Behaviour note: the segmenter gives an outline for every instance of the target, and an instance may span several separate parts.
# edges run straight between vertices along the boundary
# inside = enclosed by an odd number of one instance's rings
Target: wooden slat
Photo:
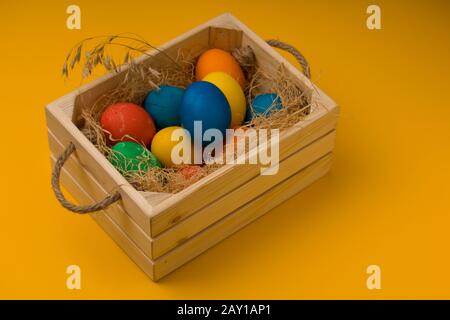
[[[155,281],[163,277],[208,249],[262,215],[301,190],[322,176],[329,170],[331,161],[331,154],[328,154],[301,171],[288,178],[259,197],[212,225],[190,240],[154,261],[148,258],[108,216],[103,214],[95,214],[91,215],[98,223],[147,275]],[[87,202],[93,200],[76,182],[72,176],[63,168],[61,177],[64,186],[75,198],[82,202]],[[55,160],[52,156],[52,165]]]
[[[224,50],[230,51],[236,48],[241,47],[242,39],[243,35],[241,30],[217,27],[210,27],[209,38],[209,48],[218,48]]]

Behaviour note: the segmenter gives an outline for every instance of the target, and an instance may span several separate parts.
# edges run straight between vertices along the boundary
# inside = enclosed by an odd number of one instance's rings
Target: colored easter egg
[[[146,97],[143,104],[146,111],[150,114],[158,129],[162,129],[171,126],[180,126],[180,120],[179,111],[184,90],[176,86],[162,85],[157,89],[150,91]]]
[[[105,109],[101,116],[100,123],[106,135],[108,145],[113,145],[119,141],[131,141],[147,145],[149,145],[156,131],[155,125],[152,119],[146,111],[141,107],[132,103],[118,103],[110,106]]]
[[[212,72],[222,71],[230,75],[238,82],[242,89],[246,88],[245,87],[245,77],[243,72],[239,64],[235,58],[231,54],[226,51],[219,49],[210,49],[203,53],[200,57],[197,63],[196,68],[196,80],[199,81]]]
[[[165,167],[170,167],[176,164],[180,164],[184,163],[181,158],[181,163],[177,163],[173,161],[172,154],[173,150],[177,156],[183,157],[183,148],[181,148],[181,142],[185,141],[187,145],[184,145],[184,149],[191,148],[191,144],[190,137],[186,130],[181,127],[177,126],[170,126],[172,127],[167,127],[157,132],[152,141],[151,146],[151,151],[161,162]],[[186,162],[190,163],[192,158],[192,150],[189,150],[191,156]],[[178,153],[173,148],[177,145],[179,145]]]
[[[186,180],[190,180],[194,178],[200,173],[201,167],[196,165],[186,165],[182,167],[179,172],[183,177]]]
[[[281,100],[279,96],[273,93],[268,93],[266,94],[262,94],[255,97],[252,102],[252,108],[248,112],[250,113],[249,117],[253,118],[255,116],[267,116],[271,113],[281,109],[282,105]]]
[[[109,157],[110,162],[122,173],[134,171],[146,172],[149,167],[161,167],[161,164],[155,156],[151,152],[141,145],[134,142],[125,141],[115,144],[112,148],[112,152]]]
[[[192,139],[201,139],[207,129],[218,129],[222,134],[225,139],[226,129],[230,127],[231,119],[231,110],[228,102],[225,96],[218,87],[211,83],[203,81],[199,81],[193,83],[187,88],[183,97],[180,113],[182,126],[188,130],[191,135]],[[201,123],[201,138],[194,134],[194,122],[198,122],[197,121]],[[203,145],[209,144],[210,143],[204,140]]]
[[[246,111],[246,101],[244,93],[242,89],[236,80],[228,74],[223,72],[212,72],[207,75],[202,81],[210,82],[218,87],[224,94],[230,106],[232,115],[231,126],[237,126],[241,125],[244,119]]]

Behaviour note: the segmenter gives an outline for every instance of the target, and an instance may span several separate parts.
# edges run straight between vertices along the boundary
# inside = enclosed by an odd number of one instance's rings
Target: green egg
[[[162,167],[161,163],[158,160],[151,152],[141,145],[133,142],[125,141],[118,143],[112,147],[112,153],[109,157],[109,161],[122,173],[133,171],[138,172],[144,172],[148,171],[149,167]]]

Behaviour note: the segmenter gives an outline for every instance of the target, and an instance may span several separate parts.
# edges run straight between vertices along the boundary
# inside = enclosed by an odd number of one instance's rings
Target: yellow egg
[[[246,101],[245,96],[241,87],[237,81],[232,77],[226,73],[222,72],[212,72],[205,76],[201,81],[206,81],[211,83],[217,86],[224,94],[230,106],[232,115],[231,127],[241,125],[245,117],[246,109]]]
[[[191,142],[188,134],[186,130],[181,127],[175,126],[170,126],[172,127],[167,127],[157,132],[153,138],[151,145],[151,152],[165,167],[169,167],[180,164],[187,163],[191,163],[191,156],[184,153],[184,150],[189,150],[189,153],[191,153]],[[180,162],[178,164],[176,159],[172,157],[172,150],[175,157],[179,158]],[[182,160],[183,156],[187,156],[189,158]]]

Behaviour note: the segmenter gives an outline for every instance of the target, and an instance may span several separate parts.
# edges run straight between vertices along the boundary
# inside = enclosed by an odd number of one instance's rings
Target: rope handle
[[[79,214],[83,214],[90,213],[104,209],[108,207],[112,204],[119,200],[121,197],[120,193],[117,190],[114,194],[109,195],[99,202],[88,205],[77,205],[72,203],[66,199],[61,190],[60,185],[60,179],[61,171],[65,163],[70,156],[75,150],[75,146],[71,141],[68,146],[62,153],[58,158],[55,164],[53,169],[51,182],[54,193],[57,199],[63,207],[71,211]]]
[[[291,54],[296,58],[298,62],[302,67],[304,75],[310,80],[311,76],[309,64],[306,59],[301,53],[301,52],[291,45],[282,41],[271,39],[266,41],[270,46],[281,49]]]
[[[271,39],[266,41],[266,43],[271,46],[285,51],[293,55],[301,66],[303,70],[303,74],[310,80],[311,76],[309,64],[306,59],[301,52],[291,45],[279,40]],[[256,61],[255,53],[251,47],[247,45],[240,48],[233,49],[231,53],[234,57],[244,69],[248,68],[250,70],[252,69]]]

